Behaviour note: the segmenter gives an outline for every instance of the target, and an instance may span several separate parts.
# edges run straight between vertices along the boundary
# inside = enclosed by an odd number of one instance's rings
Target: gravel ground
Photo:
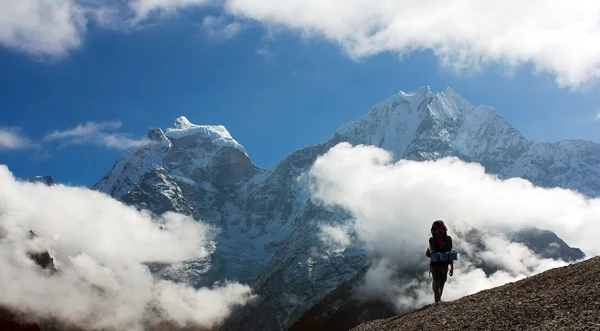
[[[545,330],[600,330],[600,256],[579,263],[555,269],[512,283],[499,287],[479,292],[452,302],[441,302],[404,315],[367,322],[350,330],[355,331],[385,331],[400,330],[404,331],[417,330]]]

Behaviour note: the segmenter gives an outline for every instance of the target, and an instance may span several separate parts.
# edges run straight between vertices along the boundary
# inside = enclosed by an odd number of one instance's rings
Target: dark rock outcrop
[[[559,258],[567,262],[573,262],[584,258],[585,256],[584,252],[578,248],[571,247],[554,233],[553,231],[539,229],[535,227],[528,227],[517,231],[509,232],[507,235],[511,241],[524,244],[532,250],[536,254],[544,258]]]
[[[42,268],[50,271],[50,273],[54,273],[58,271],[57,270],[54,263],[54,259],[52,258],[47,250],[41,252],[37,252],[31,251],[26,253],[30,258],[36,262],[36,264]],[[39,236],[30,230],[29,233],[29,239],[33,239]]]
[[[35,176],[26,179],[27,182],[37,183],[41,183],[45,184],[49,186],[56,184],[51,176]]]

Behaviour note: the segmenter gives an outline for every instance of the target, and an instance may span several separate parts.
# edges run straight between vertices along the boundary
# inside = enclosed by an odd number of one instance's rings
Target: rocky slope
[[[533,142],[522,136],[491,107],[473,106],[451,89],[434,94],[427,86],[416,93],[409,94],[402,92],[375,106],[362,119],[342,126],[328,141],[293,152],[272,168],[262,169],[253,163],[241,145],[234,140],[224,127],[195,125],[182,116],[168,130],[152,129],[147,133],[151,144],[129,151],[119,158],[110,172],[95,185],[94,189],[104,192],[127,203],[159,213],[169,210],[181,212],[218,227],[220,231],[209,248],[213,253],[207,261],[188,261],[180,266],[168,266],[160,270],[161,275],[200,285],[224,278],[241,281],[252,285],[259,298],[256,304],[238,313],[224,329],[267,330],[283,330],[289,327],[309,309],[341,284],[356,277],[367,261],[361,245],[355,245],[344,251],[331,251],[321,245],[319,225],[333,225],[348,218],[344,211],[325,209],[312,203],[307,189],[298,178],[317,158],[339,142],[376,145],[393,152],[396,159],[430,160],[450,155],[483,164],[487,171],[505,178],[517,176],[526,178],[538,185],[571,188],[591,196],[600,196],[600,145],[582,141],[565,141],[553,144]]]
[[[600,330],[600,310],[598,304],[600,300],[600,257],[595,257],[585,261],[550,270],[528,278],[467,296],[452,302],[444,302],[428,306],[414,312],[390,318],[370,321],[351,329],[352,331],[432,330]]]
[[[333,291],[326,295],[324,299],[309,309],[287,331],[300,331],[304,330],[323,331],[345,331],[364,322],[376,319],[395,316],[399,313],[398,308],[393,306],[390,301],[377,297],[366,297],[361,290],[361,286],[364,282],[366,267],[352,279],[345,282]],[[560,259],[569,262],[578,261],[585,257],[584,253],[580,250],[569,246],[552,232],[531,227],[516,231],[507,232],[507,237],[513,242],[522,243],[538,255],[545,258]],[[486,265],[485,260],[477,253],[485,250],[485,246],[481,241],[482,233],[474,228],[467,232],[457,233],[456,239],[461,245],[470,244],[476,247],[475,254],[461,247],[456,247],[462,257],[460,263],[468,262],[478,265],[488,276],[497,272],[499,268],[492,265]],[[431,279],[423,279],[419,272],[413,274],[401,270],[396,277],[397,283],[401,283],[407,279],[417,279],[429,283]],[[405,309],[400,312],[408,312],[412,309]],[[426,266],[422,266],[421,270],[425,270]],[[405,295],[412,295],[408,291]]]
[[[118,330],[105,328],[101,329],[91,329],[89,328],[83,329],[58,320],[54,318],[38,317],[34,314],[30,312],[16,312],[14,309],[0,306],[0,330],[5,331],[127,331],[125,330]],[[216,331],[220,328],[217,327],[210,329],[195,327],[186,327],[182,328],[174,325],[163,324],[161,325],[147,328],[145,331]]]

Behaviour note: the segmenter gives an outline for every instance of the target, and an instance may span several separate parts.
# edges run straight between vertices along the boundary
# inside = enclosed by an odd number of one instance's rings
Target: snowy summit
[[[235,148],[247,155],[244,147],[235,140],[232,137],[225,127],[221,125],[200,125],[192,124],[185,116],[181,116],[176,119],[172,127],[166,130],[166,136],[171,139],[180,139],[188,136],[197,135],[201,137],[210,139],[216,146],[231,147]]]

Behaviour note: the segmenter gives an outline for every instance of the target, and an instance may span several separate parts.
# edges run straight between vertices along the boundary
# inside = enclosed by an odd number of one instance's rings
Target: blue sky
[[[410,92],[428,84],[435,92],[451,87],[472,103],[491,105],[528,138],[551,142],[570,137],[600,142],[599,89],[596,80],[600,52],[590,46],[577,46],[569,51],[548,48],[572,37],[559,35],[544,41],[529,32],[508,35],[500,30],[484,32],[476,39],[459,26],[463,19],[447,23],[449,28],[431,26],[443,42],[430,44],[428,31],[403,29],[405,35],[415,34],[409,41],[400,38],[392,22],[403,22],[403,17],[379,18],[379,36],[372,36],[370,17],[380,17],[379,13],[363,18],[358,11],[340,12],[336,19],[349,25],[322,22],[316,18],[329,12],[312,4],[303,6],[302,0],[289,1],[295,15],[273,0],[230,0],[219,6],[211,6],[200,0],[133,0],[127,8],[113,1],[98,1],[105,6],[89,8],[82,1],[60,0],[64,7],[21,10],[11,7],[10,0],[0,0],[0,10],[14,10],[15,19],[0,25],[10,33],[0,30],[0,142],[0,162],[20,177],[48,174],[60,182],[90,186],[107,173],[123,150],[90,141],[80,144],[63,144],[64,140],[43,139],[52,132],[72,129],[87,122],[104,123],[104,130],[130,142],[145,134],[149,127],[168,128],[178,116],[184,115],[195,124],[222,124],[244,146],[255,163],[264,167],[270,166],[292,151],[328,139],[341,124],[360,118],[374,104],[402,90]],[[446,51],[442,44],[451,37],[474,49],[472,56],[489,61],[477,69],[478,59],[456,59],[463,45],[452,45],[454,51]],[[495,15],[511,17],[511,1],[495,2]],[[559,25],[568,23],[540,14],[532,19],[541,27],[546,19]],[[538,51],[530,54],[528,40],[536,40]],[[46,22],[35,19],[42,9],[50,18]],[[480,41],[494,38],[503,41],[486,46]],[[60,14],[64,9],[73,16],[65,22]],[[581,41],[591,33],[581,27]],[[41,0],[23,0],[35,7]],[[526,29],[520,23],[515,21],[511,27]],[[381,4],[396,5],[388,0],[378,0]],[[86,18],[80,24],[72,18]],[[406,51],[401,59],[397,51]],[[451,65],[441,64],[445,58]]]

